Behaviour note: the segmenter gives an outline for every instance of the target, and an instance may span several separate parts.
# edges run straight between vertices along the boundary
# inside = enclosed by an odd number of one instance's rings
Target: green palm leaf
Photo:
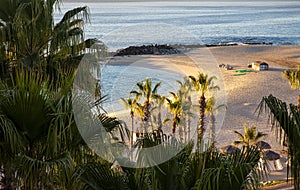
[[[284,132],[288,140],[289,148],[289,153],[291,157],[292,169],[292,174],[294,178],[294,189],[300,189],[300,174],[299,170],[300,166],[300,140],[299,142],[300,136],[300,122],[299,120],[300,116],[298,107],[292,104],[288,105],[286,103],[271,95],[267,96],[269,97],[264,97],[259,105],[258,110],[259,115],[265,111],[269,116],[271,120],[272,125],[276,130],[277,135],[281,138],[281,134]]]

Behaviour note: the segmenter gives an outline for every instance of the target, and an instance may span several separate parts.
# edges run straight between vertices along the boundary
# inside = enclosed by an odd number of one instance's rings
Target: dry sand
[[[232,142],[232,139],[236,139],[236,135],[232,134],[232,130],[237,130],[243,133],[242,125],[246,124],[250,127],[255,126],[258,130],[268,134],[269,135],[263,139],[271,144],[273,150],[281,154],[282,156],[281,160],[284,167],[283,171],[279,172],[272,172],[269,179],[265,180],[273,180],[284,179],[286,176],[286,147],[285,151],[276,138],[276,136],[267,122],[267,116],[263,115],[259,118],[254,113],[263,96],[273,95],[284,101],[295,104],[297,102],[298,90],[292,90],[287,80],[281,78],[282,71],[288,68],[295,68],[300,65],[300,46],[292,47],[288,46],[284,47],[274,46],[247,46],[243,47],[225,47],[210,48],[219,63],[231,64],[236,69],[245,69],[247,64],[257,60],[269,62],[270,70],[268,71],[254,72],[241,76],[231,76],[235,71],[222,71],[226,88],[227,100],[227,104],[228,108],[224,122],[218,137],[218,146]]]
[[[209,75],[219,75],[218,79],[225,82],[217,84],[224,85],[226,97],[226,102],[227,108],[225,118],[219,131],[217,137],[217,146],[222,146],[230,144],[236,139],[236,135],[231,131],[236,130],[243,132],[243,125],[245,124],[249,127],[256,127],[259,131],[270,134],[263,139],[271,144],[273,150],[286,156],[285,152],[278,142],[267,121],[267,116],[263,115],[258,118],[255,111],[263,96],[267,96],[271,94],[279,98],[284,101],[291,103],[296,103],[299,91],[291,89],[287,80],[283,79],[281,75],[282,71],[288,68],[295,68],[300,65],[300,46],[234,46],[230,47],[214,47],[193,49],[182,55],[173,55],[159,56],[149,55],[139,56],[117,57],[112,60],[112,64],[133,64],[136,66],[149,67],[168,70],[172,72],[181,72],[187,75],[194,75],[199,71],[199,67],[205,71],[208,71]],[[270,71],[256,71],[240,76],[234,76],[236,69],[248,69],[247,65],[254,61],[266,61],[270,67]],[[217,65],[222,63],[232,65],[235,70],[229,70],[219,69]],[[271,174],[271,179],[281,179],[285,177],[284,171]],[[283,163],[286,158],[282,158]]]

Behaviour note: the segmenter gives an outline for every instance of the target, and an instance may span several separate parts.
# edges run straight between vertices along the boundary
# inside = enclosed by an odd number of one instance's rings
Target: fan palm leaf
[[[281,140],[283,132],[286,136],[288,141],[289,147],[289,152],[291,159],[292,170],[292,174],[294,178],[294,189],[300,189],[300,169],[299,171],[300,165],[300,127],[299,129],[300,123],[300,116],[298,107],[292,104],[287,105],[286,103],[275,97],[271,95],[267,96],[269,97],[264,97],[258,107],[259,114],[263,113],[264,111],[268,114],[273,127],[276,129],[276,133]]]
[[[112,190],[127,189],[126,186],[125,177],[118,173],[111,170],[111,164],[105,163],[88,163],[82,166],[81,166],[79,170],[78,171],[78,175],[81,181],[83,181],[84,185],[84,189],[90,189],[99,190],[97,189],[106,190]]]

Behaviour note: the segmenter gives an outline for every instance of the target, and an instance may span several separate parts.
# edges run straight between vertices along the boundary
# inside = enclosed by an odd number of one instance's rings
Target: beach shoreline
[[[211,47],[203,49],[196,49],[193,53],[201,58],[196,59],[189,55],[189,51],[183,54],[167,55],[145,55],[123,56],[115,57],[107,64],[116,65],[130,65],[160,69],[172,72],[183,72],[187,75],[196,75],[200,68],[194,69],[203,63],[197,63],[197,61],[210,61],[214,64],[213,67],[221,73],[220,79],[225,83],[226,103],[227,108],[224,120],[217,132],[217,147],[219,147],[230,144],[237,138],[233,131],[234,130],[242,132],[244,123],[249,127],[256,127],[258,131],[269,134],[264,140],[271,144],[273,150],[279,153],[283,156],[283,161],[286,160],[286,151],[279,143],[274,133],[271,129],[267,116],[263,114],[259,117],[255,112],[262,98],[271,94],[288,103],[296,103],[299,91],[291,89],[287,80],[282,78],[282,73],[285,69],[294,68],[300,65],[300,46],[249,46]],[[236,70],[243,69],[247,69],[248,64],[254,61],[264,61],[268,63],[270,68],[268,71],[255,71],[239,76],[235,76]],[[286,169],[281,172],[275,172],[269,179],[275,180],[284,178]],[[226,70],[222,68],[218,68],[218,64],[228,64],[232,66],[234,70]],[[204,58],[200,56],[205,54]]]
[[[213,54],[216,58],[219,63],[223,62],[228,63],[236,62],[236,60],[226,58],[229,54],[232,58],[232,55],[235,59],[239,59],[243,62],[246,57],[249,63],[252,60],[263,60],[267,62],[271,62],[282,66],[288,68],[296,68],[300,63],[300,46],[288,45],[281,46],[265,45],[227,45],[202,46],[198,45],[186,45],[188,46],[180,45],[169,45],[170,47],[177,48],[180,52],[175,54],[159,55],[132,55],[114,56],[117,52],[109,52],[109,64],[116,65],[127,65],[136,59],[151,57],[156,57],[165,56],[177,58],[182,62],[182,57],[186,56],[188,52],[197,49],[205,49]],[[113,61],[120,59],[126,58],[130,57],[134,58],[128,62],[123,62]]]

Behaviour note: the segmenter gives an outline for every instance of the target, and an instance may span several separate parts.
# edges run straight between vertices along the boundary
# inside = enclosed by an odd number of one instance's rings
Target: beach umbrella
[[[235,153],[236,152],[240,152],[241,150],[239,148],[232,145],[226,145],[228,146],[221,147],[220,150],[222,153],[231,154]]]
[[[276,160],[280,158],[280,155],[277,153],[273,151],[269,150],[267,152],[266,150],[265,156],[267,160]]]
[[[271,149],[271,148],[270,144],[264,141],[258,141],[256,144],[257,147],[261,149]]]

